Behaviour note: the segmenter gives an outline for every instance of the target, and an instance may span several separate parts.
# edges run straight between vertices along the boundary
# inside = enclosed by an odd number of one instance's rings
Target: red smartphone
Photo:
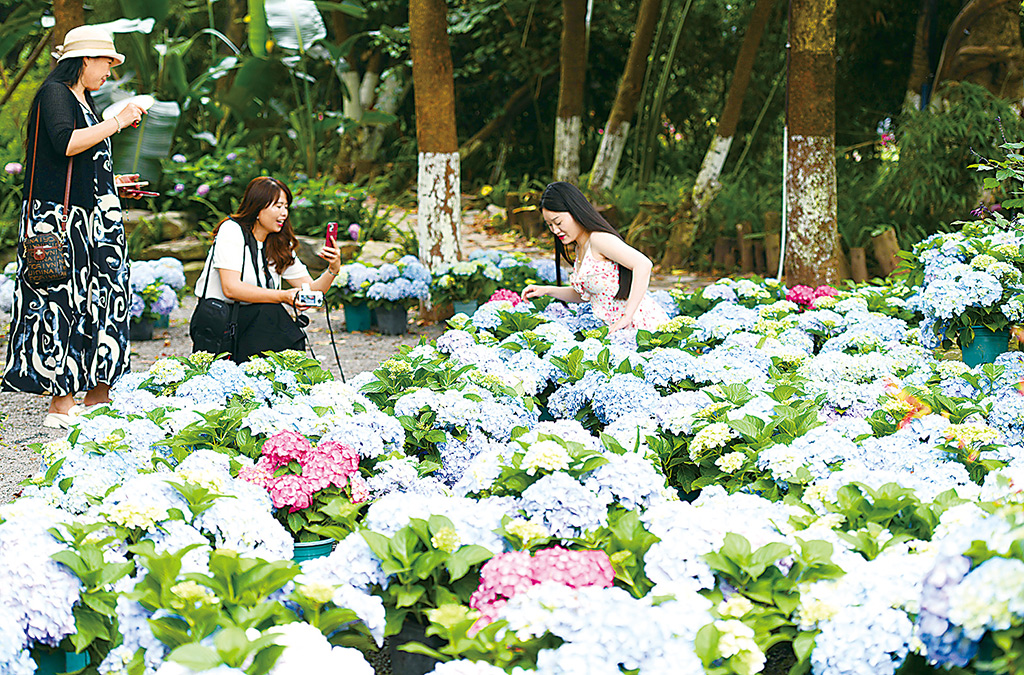
[[[338,222],[330,222],[327,224],[326,239],[326,246],[333,249],[336,245],[338,230]]]

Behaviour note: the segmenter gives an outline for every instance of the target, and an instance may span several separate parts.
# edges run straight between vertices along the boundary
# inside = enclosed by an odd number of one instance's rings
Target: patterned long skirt
[[[120,208],[116,195],[103,195],[92,210],[72,205],[67,231],[70,244],[72,276],[63,283],[45,288],[34,288],[24,281],[22,270],[23,262],[20,258],[2,390],[62,396],[89,390],[99,384],[111,384],[130,367],[128,331],[129,309],[127,249]],[[41,223],[46,209],[60,209],[61,205],[34,200],[30,223]],[[30,234],[42,233],[43,229],[29,226]]]

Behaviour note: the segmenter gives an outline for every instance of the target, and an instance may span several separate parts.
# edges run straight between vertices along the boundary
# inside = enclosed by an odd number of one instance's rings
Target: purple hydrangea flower
[[[206,184],[202,184],[196,189],[196,194],[201,197],[205,197],[210,191],[210,186]]]

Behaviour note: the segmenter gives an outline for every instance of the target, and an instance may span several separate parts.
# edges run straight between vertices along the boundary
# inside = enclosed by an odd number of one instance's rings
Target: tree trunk
[[[789,157],[785,181],[787,203],[785,272],[788,285],[803,284],[814,286],[833,283],[839,280],[837,249],[835,147],[835,62],[836,0],[792,0],[789,33],[791,48],[789,71],[788,138]]]
[[[1022,46],[1017,3],[1009,0],[970,0],[954,20],[947,35],[937,69],[935,81],[936,86],[945,80],[966,81],[983,86],[999,98],[1020,103],[1024,94],[1024,46]]]
[[[343,100],[342,107],[344,116],[357,121],[362,118],[364,110],[361,101],[361,78],[356,60],[347,55],[343,55],[335,67],[343,88]],[[332,19],[334,30],[334,37],[338,44],[344,43],[350,36],[347,20],[347,15],[336,9],[332,14]]]
[[[461,223],[460,166],[455,119],[453,67],[447,32],[446,0],[410,0],[410,35],[419,159],[418,182],[418,213],[416,226],[419,243],[419,256],[422,262],[431,269],[456,261],[461,255]]]
[[[392,115],[396,113],[408,90],[407,83],[407,67],[403,64],[397,64],[384,73],[375,109]],[[360,157],[363,162],[370,162],[376,160],[384,139],[385,128],[380,125],[373,125],[368,132],[366,140],[362,148]]]
[[[66,33],[70,30],[85,23],[84,14],[83,0],[53,0],[53,12],[55,24],[52,34],[53,47],[63,44]]]
[[[376,95],[377,87],[380,81],[381,74],[384,61],[381,52],[375,49],[370,56],[360,87],[360,102],[363,109],[368,110],[374,106]]]
[[[704,158],[693,189],[693,207],[697,217],[714,198],[721,187],[718,180],[727,157],[739,122],[742,105],[749,83],[756,54],[775,0],[757,0],[752,12],[730,84],[723,113],[714,138]]]
[[[240,50],[246,42],[246,24],[244,20],[248,13],[248,4],[246,0],[230,0],[229,4],[228,19],[224,35]],[[234,80],[235,70],[218,79],[215,87],[218,95],[217,99],[222,99],[230,89]]]
[[[554,175],[556,180],[578,184],[580,167],[579,158],[586,60],[586,0],[563,0],[563,24],[561,37],[559,98],[555,128],[554,155]]]
[[[608,189],[613,185],[626,141],[634,112],[641,93],[653,36],[661,5],[661,0],[641,0],[634,36],[623,75],[589,178],[589,188],[595,191]]]
[[[930,80],[932,73],[931,53],[937,6],[937,0],[922,0],[916,27],[911,63],[911,69],[904,104],[904,109],[920,110],[922,106],[922,89]]]

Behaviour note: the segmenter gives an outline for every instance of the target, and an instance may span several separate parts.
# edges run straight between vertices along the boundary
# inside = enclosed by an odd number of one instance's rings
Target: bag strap
[[[260,268],[258,263],[256,250],[258,246],[254,236],[251,232],[247,232],[242,228],[246,246],[249,252],[257,282],[256,285],[262,288],[272,289],[276,289],[276,285],[273,281],[267,261],[265,247],[261,252],[261,256],[263,264],[264,280],[260,279]],[[265,281],[266,285],[262,285],[261,281]]]
[[[34,187],[34,176],[38,159],[37,152],[38,133],[41,122],[41,102],[37,106],[37,111],[34,132],[32,156],[32,169],[30,174],[28,200],[29,214],[31,214],[32,198]],[[73,159],[69,156],[66,178],[65,192],[62,211],[59,220],[61,224],[61,234],[65,233],[68,220],[69,220],[69,207],[71,183]],[[26,218],[24,225],[23,238],[28,238],[28,218]]]
[[[215,248],[216,247],[217,239],[215,235],[213,244],[208,255],[208,266],[202,294],[199,300],[205,300],[209,285],[210,276],[213,274],[214,270],[213,264]]]

